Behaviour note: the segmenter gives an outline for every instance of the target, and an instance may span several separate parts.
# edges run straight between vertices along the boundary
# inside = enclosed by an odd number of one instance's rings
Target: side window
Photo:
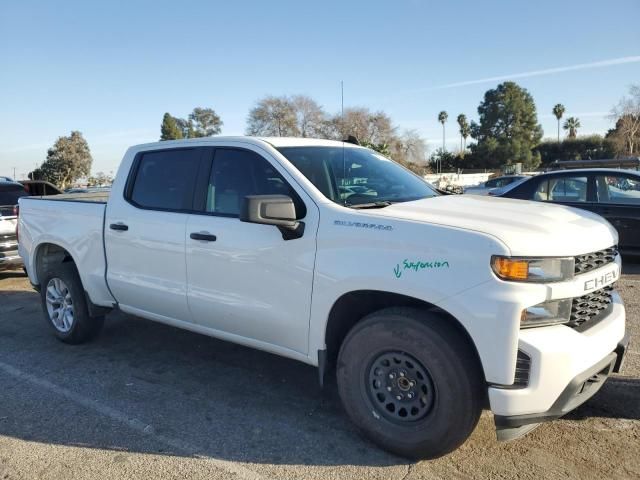
[[[485,182],[485,188],[493,188],[498,186],[498,181],[497,179],[493,179]]]
[[[575,177],[561,176],[563,177],[551,178],[540,182],[534,194],[533,200],[556,202],[587,202],[587,176]]]
[[[130,192],[130,201],[141,208],[175,211],[191,210],[194,191],[201,153],[201,149],[171,149],[160,151],[154,151],[143,153],[139,159],[134,182]]]
[[[586,175],[581,177],[562,177],[550,180],[550,200],[557,202],[587,202],[587,179]]]
[[[298,218],[303,218],[306,214],[304,203],[286,181],[268,161],[254,152],[247,150],[221,148],[216,150],[207,191],[206,212],[235,217],[239,216],[242,203],[245,196],[250,195],[286,195],[292,198],[295,204]]]
[[[539,182],[537,187],[533,195],[532,200],[541,201],[549,201],[549,180],[544,180]]]
[[[596,176],[596,185],[599,203],[621,204],[640,205],[640,180],[623,175],[600,175]]]

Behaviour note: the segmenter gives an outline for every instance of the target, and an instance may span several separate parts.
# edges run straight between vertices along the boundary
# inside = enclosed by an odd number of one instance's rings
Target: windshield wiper
[[[354,209],[368,209],[383,208],[393,204],[393,202],[387,201],[379,201],[377,202],[366,203],[360,204],[348,204],[347,202],[346,206],[347,206]]]

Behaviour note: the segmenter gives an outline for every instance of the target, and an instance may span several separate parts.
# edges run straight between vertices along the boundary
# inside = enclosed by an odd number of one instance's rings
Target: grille
[[[613,262],[618,254],[617,245],[609,248],[602,250],[586,254],[575,256],[575,274],[578,275],[600,267],[609,263]]]
[[[601,289],[592,292],[584,296],[573,299],[570,320],[567,325],[573,328],[583,329],[587,327],[604,316],[612,304],[612,294],[614,289],[614,285],[610,285]]]
[[[518,350],[515,375],[513,386],[515,388],[523,388],[527,386],[529,382],[530,371],[531,367],[531,358],[527,354],[520,350]]]

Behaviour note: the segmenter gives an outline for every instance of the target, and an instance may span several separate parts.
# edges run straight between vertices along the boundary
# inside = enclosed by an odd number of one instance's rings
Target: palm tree
[[[466,140],[470,133],[470,127],[466,117],[463,113],[457,116],[457,122],[459,126],[459,130],[461,137],[461,156],[464,157],[464,153],[466,149]]]
[[[577,134],[577,131],[581,126],[579,119],[575,117],[569,117],[565,122],[563,126],[564,130],[568,130],[569,131],[568,136],[570,138],[576,138]]]
[[[441,124],[442,122],[443,132],[443,137],[442,154],[444,154],[445,150],[445,123],[448,119],[448,115],[446,111],[441,111],[438,115],[438,120]],[[442,155],[440,155],[441,159]]]
[[[561,104],[556,104],[553,108],[552,113],[556,116],[557,120],[558,144],[560,141],[560,121],[565,111],[565,107]]]
[[[443,144],[442,149],[444,153],[445,150],[445,123],[448,119],[448,115],[446,111],[441,111],[438,115],[438,121],[442,124],[443,128]]]

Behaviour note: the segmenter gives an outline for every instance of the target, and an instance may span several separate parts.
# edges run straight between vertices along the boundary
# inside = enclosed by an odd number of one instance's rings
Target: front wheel
[[[44,315],[48,322],[52,327],[57,338],[66,343],[77,344],[85,342],[95,337],[100,331],[104,322],[104,316],[90,317],[83,287],[74,263],[62,263],[44,274],[41,285],[41,298]]]
[[[435,458],[453,451],[467,439],[477,424],[482,408],[483,375],[472,347],[460,332],[445,319],[428,312],[411,308],[392,308],[373,313],[361,321],[350,331],[342,345],[338,358],[337,375],[338,389],[346,411],[356,425],[366,436],[386,450],[412,459]]]

